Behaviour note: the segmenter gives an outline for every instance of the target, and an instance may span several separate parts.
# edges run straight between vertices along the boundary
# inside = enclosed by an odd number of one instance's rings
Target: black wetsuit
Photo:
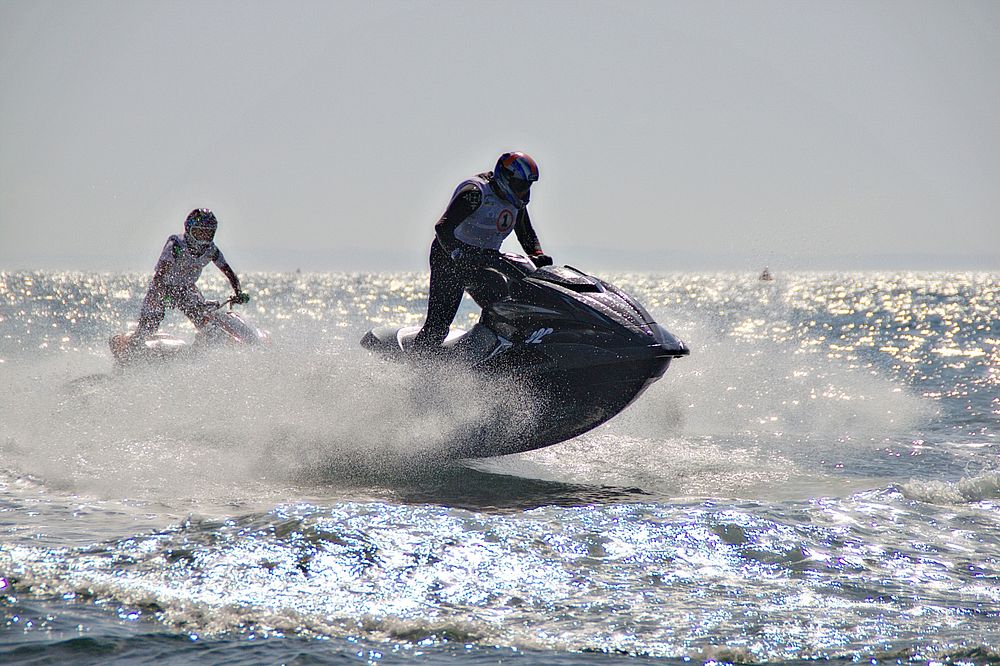
[[[463,293],[468,290],[476,298],[475,286],[483,265],[495,251],[470,246],[456,238],[455,231],[458,226],[478,209],[481,204],[481,193],[476,184],[469,182],[456,192],[447,209],[435,226],[435,237],[430,250],[430,279],[427,316],[424,324],[414,341],[415,349],[427,349],[439,346],[446,336],[461,303]],[[527,254],[537,256],[543,253],[525,206],[518,209],[513,229],[521,245]],[[451,254],[457,250],[463,255],[461,259],[453,259]],[[477,298],[477,302],[482,308],[489,304]],[[480,176],[490,179],[493,174],[487,173]]]

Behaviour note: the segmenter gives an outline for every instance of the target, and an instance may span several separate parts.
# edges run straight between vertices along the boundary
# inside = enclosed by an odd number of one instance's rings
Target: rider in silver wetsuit
[[[173,235],[169,237],[161,253],[141,308],[137,329],[129,340],[129,347],[136,348],[157,330],[164,317],[166,307],[175,307],[185,314],[198,329],[204,326],[210,312],[204,298],[196,285],[203,269],[209,262],[214,263],[228,279],[236,295],[235,302],[246,303],[250,298],[241,290],[239,279],[213,241],[218,225],[217,218],[210,209],[195,209],[186,217],[183,236]]]

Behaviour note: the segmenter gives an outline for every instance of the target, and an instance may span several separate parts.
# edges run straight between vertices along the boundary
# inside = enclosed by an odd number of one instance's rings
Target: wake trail
[[[492,418],[503,428],[501,403],[492,394],[497,388],[453,367],[425,369],[379,361],[346,345],[322,352],[276,348],[260,354],[222,351],[199,360],[143,367],[113,376],[90,373],[92,361],[68,367],[63,363],[44,363],[22,368],[7,377],[12,399],[0,407],[0,418],[5,423],[0,448],[9,472],[42,478],[50,487],[102,496],[185,497],[256,495],[262,487],[326,484],[430,469],[444,465],[448,446],[462,431]],[[519,387],[505,387],[505,395],[516,396]]]

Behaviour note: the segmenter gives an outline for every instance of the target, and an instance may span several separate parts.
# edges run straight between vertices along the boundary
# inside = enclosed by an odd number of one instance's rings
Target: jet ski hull
[[[141,345],[133,346],[130,342],[130,336],[125,334],[113,335],[108,342],[118,368],[123,368],[140,363],[156,363],[185,358],[210,347],[221,345],[238,346],[260,346],[269,342],[269,334],[249,323],[236,312],[228,311],[223,313],[213,313],[207,325],[197,332],[193,341],[189,342],[179,337],[165,333],[156,333],[148,337]]]
[[[530,405],[521,416],[515,412],[508,415],[509,419],[524,418],[523,428],[503,428],[500,432],[488,425],[451,444],[450,453],[456,457],[486,457],[519,453],[542,448],[571,439],[601,425],[624,410],[666,371],[673,357],[659,356],[652,350],[648,354],[636,354],[629,358],[604,359],[585,366],[572,367],[564,366],[550,373],[534,372],[518,375],[530,397]],[[554,359],[558,364],[559,351],[552,351]]]

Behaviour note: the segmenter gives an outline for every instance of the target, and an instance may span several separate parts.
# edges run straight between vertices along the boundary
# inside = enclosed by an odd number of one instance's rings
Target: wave
[[[953,482],[938,480],[913,480],[899,485],[899,489],[906,498],[933,504],[945,505],[954,504],[967,504],[1000,499],[1000,471],[990,471],[975,476],[963,478]]]

